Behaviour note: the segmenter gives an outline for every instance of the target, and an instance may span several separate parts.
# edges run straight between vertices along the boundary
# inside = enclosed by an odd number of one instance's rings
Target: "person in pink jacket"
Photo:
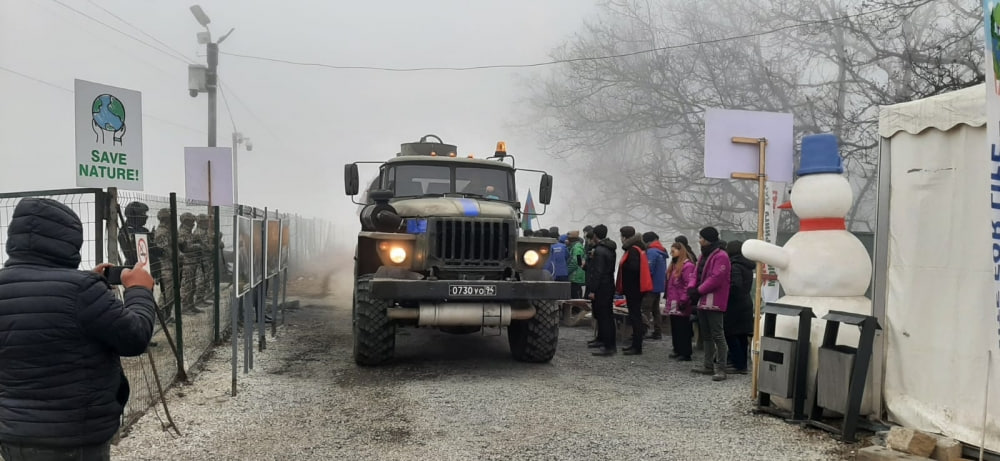
[[[727,308],[730,287],[731,267],[730,259],[725,249],[725,242],[720,241],[718,231],[713,227],[706,227],[699,232],[702,255],[697,266],[697,286],[689,290],[689,297],[697,300],[699,332],[703,341],[705,352],[703,365],[692,370],[697,373],[712,375],[713,382],[727,379],[725,368],[727,364],[728,350],[724,329],[724,313]]]
[[[666,314],[670,316],[670,323],[673,352],[669,357],[684,361],[691,361],[693,329],[690,318],[693,311],[693,307],[687,291],[696,286],[695,265],[689,258],[687,251],[682,243],[676,242],[671,245],[670,250],[672,261],[667,271],[666,290]]]

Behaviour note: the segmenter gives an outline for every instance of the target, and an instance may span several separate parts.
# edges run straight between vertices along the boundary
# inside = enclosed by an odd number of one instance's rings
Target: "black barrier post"
[[[105,261],[104,232],[105,219],[108,214],[108,209],[107,196],[103,190],[97,190],[95,193],[95,221],[94,225],[95,239],[95,266],[101,264]]]
[[[214,342],[219,343],[221,339],[220,308],[221,296],[221,267],[222,250],[220,245],[221,239],[221,234],[220,207],[215,205],[212,209],[213,219],[213,232],[211,233],[214,248],[213,255],[214,294],[213,305],[213,314]]]
[[[262,271],[259,275],[261,278],[261,284],[256,288],[257,295],[255,304],[257,308],[258,334],[258,350],[262,351],[266,349],[265,321],[265,310],[267,306],[266,287],[267,280],[266,276],[267,272],[266,262],[267,252],[267,241],[269,237],[267,234],[268,228],[267,222],[268,218],[268,210],[265,206],[264,211],[261,233],[262,237],[261,242],[261,255],[265,264],[262,264]]]
[[[234,266],[230,299],[231,345],[231,395],[235,397],[237,394],[238,344],[239,340],[238,319],[238,315],[242,310],[242,299],[239,292],[240,286],[238,282],[239,264],[239,250],[240,252],[238,229],[239,217],[243,208],[234,202],[234,210],[232,231],[233,235],[233,240],[232,238]]]
[[[283,326],[285,322],[285,308],[287,301],[287,289],[288,275],[289,271],[286,262],[286,266],[283,271],[283,275],[281,285],[282,298],[281,301],[281,317]]]
[[[177,200],[177,194],[172,192],[169,197],[170,205],[170,242],[172,251],[171,256],[174,298],[175,322],[175,332],[177,348],[176,358],[177,362],[177,378],[182,381],[187,381],[186,372],[184,366],[184,351],[183,332],[182,311],[181,288],[181,278],[179,258]]]

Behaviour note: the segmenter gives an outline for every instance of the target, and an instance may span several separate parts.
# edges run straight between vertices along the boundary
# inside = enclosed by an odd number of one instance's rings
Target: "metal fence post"
[[[184,353],[181,286],[181,278],[179,258],[177,201],[177,194],[172,192],[169,197],[170,203],[170,242],[172,251],[171,256],[174,298],[175,322],[175,331],[177,350],[176,358],[177,360],[177,376],[180,381],[187,381],[187,377],[184,364]]]
[[[265,310],[267,306],[266,285],[267,287],[267,269],[266,265],[262,265],[261,282],[256,290],[258,294],[256,303],[257,309],[258,335],[258,346],[260,352],[266,349],[265,320]],[[268,228],[267,224],[268,216],[268,210],[265,206],[261,230],[262,240],[261,255],[266,263],[267,247],[267,241],[269,237],[267,234]]]
[[[106,195],[103,190],[97,190],[95,193],[94,207],[95,217],[94,227],[95,259],[95,266],[99,265],[105,261],[104,229],[107,204],[106,201]]]
[[[239,292],[239,286],[237,280],[239,269],[239,242],[238,229],[239,217],[241,213],[241,206],[234,204],[233,224],[232,229],[233,237],[232,241],[234,254],[234,268],[231,289],[230,301],[231,343],[231,395],[235,397],[237,393],[238,344],[239,340],[238,320],[238,314],[243,311],[242,303],[242,299]]]
[[[221,339],[220,308],[221,296],[221,261],[222,257],[221,240],[221,232],[220,209],[219,205],[212,208],[213,222],[213,229],[211,235],[213,239],[213,273],[214,281],[213,318],[214,342],[219,343]]]
[[[120,265],[118,241],[117,237],[119,233],[119,229],[117,215],[118,206],[117,199],[118,201],[117,189],[114,187],[109,187],[106,194],[106,216],[105,214],[107,233],[107,261],[116,265]]]

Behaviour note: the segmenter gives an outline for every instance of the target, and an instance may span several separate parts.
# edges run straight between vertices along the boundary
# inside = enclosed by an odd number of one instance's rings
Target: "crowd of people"
[[[137,263],[135,234],[147,234],[150,256],[150,268],[160,288],[160,306],[165,318],[170,318],[173,311],[173,303],[169,301],[174,298],[173,247],[171,240],[171,213],[169,208],[161,208],[156,215],[159,224],[153,232],[146,228],[149,208],[144,202],[134,201],[124,206],[124,224],[119,231],[118,240],[127,267]],[[197,305],[208,301],[212,291],[211,262],[210,258],[213,230],[210,217],[206,214],[195,215],[189,212],[180,213],[177,234],[177,255],[180,284],[181,301],[186,313],[197,314],[204,312]]]
[[[638,233],[632,225],[620,228],[618,242],[608,237],[608,227],[602,224],[583,228],[583,239],[576,230],[561,235],[557,227],[534,231],[526,230],[524,235],[555,238],[545,270],[556,280],[571,282],[571,298],[590,300],[594,319],[597,325],[595,338],[586,345],[597,350],[592,355],[606,357],[618,354],[617,321],[614,308],[617,304],[625,306],[632,334],[622,351],[624,355],[642,355],[644,340],[662,340],[664,322],[668,322],[672,348],[669,358],[684,361],[692,361],[696,327],[698,341],[704,350],[703,362],[691,371],[711,376],[714,381],[726,380],[728,374],[747,374],[749,345],[753,329],[753,304],[751,296],[755,264],[741,254],[741,241],[723,242],[716,227],[705,227],[698,232],[699,253],[694,252],[685,235],[677,236],[667,249],[655,232]]]

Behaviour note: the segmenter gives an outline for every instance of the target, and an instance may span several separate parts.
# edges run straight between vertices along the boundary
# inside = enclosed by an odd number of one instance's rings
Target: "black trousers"
[[[642,315],[642,303],[643,297],[642,293],[636,292],[626,292],[625,294],[628,312],[628,317],[630,325],[632,329],[632,336],[631,347],[637,351],[642,351],[643,338],[645,334],[645,324]]]
[[[729,349],[729,359],[732,363],[734,368],[738,370],[746,370],[748,366],[748,354],[750,339],[750,335],[744,335],[727,335],[726,338]]]
[[[609,289],[603,290],[598,290],[594,293],[595,297],[592,303],[592,314],[598,326],[597,340],[603,342],[605,348],[610,349],[617,349],[616,338],[616,331],[613,310],[613,290]]]
[[[571,299],[583,299],[583,284],[579,283],[571,282],[571,293],[570,295]]]
[[[689,316],[670,316],[671,334],[674,353],[682,357],[690,358],[692,354],[692,346],[693,330],[692,323]]]
[[[77,447],[48,447],[28,445],[6,442],[0,442],[0,453],[5,461],[61,461],[65,460],[84,461],[110,461],[110,440],[102,444]]]

